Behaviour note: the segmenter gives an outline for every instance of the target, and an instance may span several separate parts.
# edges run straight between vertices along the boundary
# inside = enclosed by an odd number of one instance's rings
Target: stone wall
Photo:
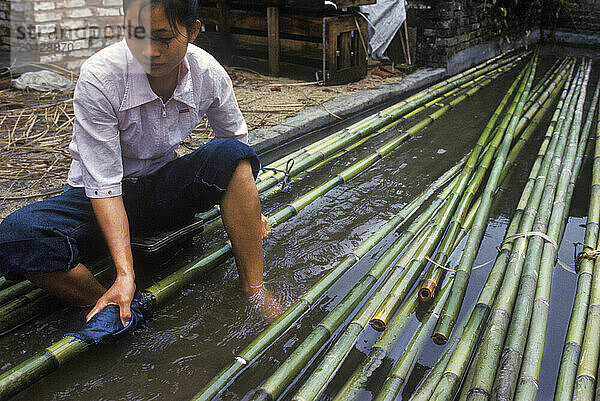
[[[415,27],[417,31],[417,58],[416,62],[420,65],[433,66],[444,66],[453,55],[465,49],[488,41],[494,37],[486,19],[482,17],[481,13],[477,7],[470,6],[466,1],[429,0],[418,0],[408,2],[407,18],[409,27]]]
[[[122,0],[69,0],[47,1],[19,0],[0,0],[0,8],[3,1],[9,5],[10,19],[10,48],[12,60],[40,62],[45,63],[55,63],[70,70],[77,71],[82,62],[102,47],[120,40],[123,36],[123,26]]]
[[[567,0],[562,8],[557,22],[554,27],[546,27],[550,29],[555,29],[559,31],[590,35],[596,35],[600,34],[600,0]]]

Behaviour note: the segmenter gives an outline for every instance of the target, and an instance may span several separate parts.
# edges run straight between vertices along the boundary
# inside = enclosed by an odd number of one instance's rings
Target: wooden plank
[[[321,38],[322,34],[322,18],[318,17],[287,14],[280,10],[280,36],[291,35],[304,36],[312,38]],[[264,17],[264,12],[253,10],[241,10],[231,9],[228,15],[228,24],[233,33],[238,29],[243,29],[267,32],[268,26],[267,21]],[[201,7],[199,18],[202,23],[211,24],[218,24],[217,8]]]
[[[272,76],[279,76],[279,57],[280,49],[279,26],[279,9],[276,7],[269,7],[267,10],[268,38],[268,52],[269,74]]]
[[[352,32],[340,32],[337,37],[338,59],[338,68],[340,69],[347,68],[352,66],[353,56],[354,56],[352,46]]]

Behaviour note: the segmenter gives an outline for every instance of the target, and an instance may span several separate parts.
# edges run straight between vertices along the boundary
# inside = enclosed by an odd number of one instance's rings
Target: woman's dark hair
[[[188,32],[194,28],[198,15],[198,0],[141,0],[140,11],[144,8],[149,5],[153,7],[158,6],[162,7],[169,24],[174,32],[180,33],[177,28],[178,23],[184,26]],[[126,14],[128,6],[138,0],[123,0],[123,12]]]

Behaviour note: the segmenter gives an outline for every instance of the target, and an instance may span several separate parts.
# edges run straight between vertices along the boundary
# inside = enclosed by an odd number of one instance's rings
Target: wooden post
[[[223,46],[223,51],[222,53],[227,63],[231,62],[233,54],[233,43],[229,27],[228,18],[229,20],[229,12],[230,8],[228,3],[224,2],[218,2],[216,6],[218,11],[218,28],[220,36]]]
[[[274,76],[279,76],[280,71],[279,58],[280,49],[279,34],[279,9],[276,7],[268,7],[267,10],[268,42],[268,55],[269,75]]]

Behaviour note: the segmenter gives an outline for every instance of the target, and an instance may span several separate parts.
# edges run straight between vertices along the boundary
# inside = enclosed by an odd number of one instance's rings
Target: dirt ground
[[[71,136],[73,116],[72,93],[46,94],[27,92],[9,88],[5,79],[4,88],[0,85],[0,221],[12,212],[25,205],[59,193],[65,183],[70,161],[68,146]],[[292,79],[268,77],[242,68],[227,68],[233,82],[235,93],[249,130],[277,125],[285,119],[308,107],[316,106],[325,107],[323,103],[332,98],[402,80],[403,73],[388,66],[371,65],[366,77],[359,81],[339,86],[323,86],[316,82],[297,81]],[[193,150],[210,138],[212,133],[207,121],[203,121],[178,151],[183,154]]]

